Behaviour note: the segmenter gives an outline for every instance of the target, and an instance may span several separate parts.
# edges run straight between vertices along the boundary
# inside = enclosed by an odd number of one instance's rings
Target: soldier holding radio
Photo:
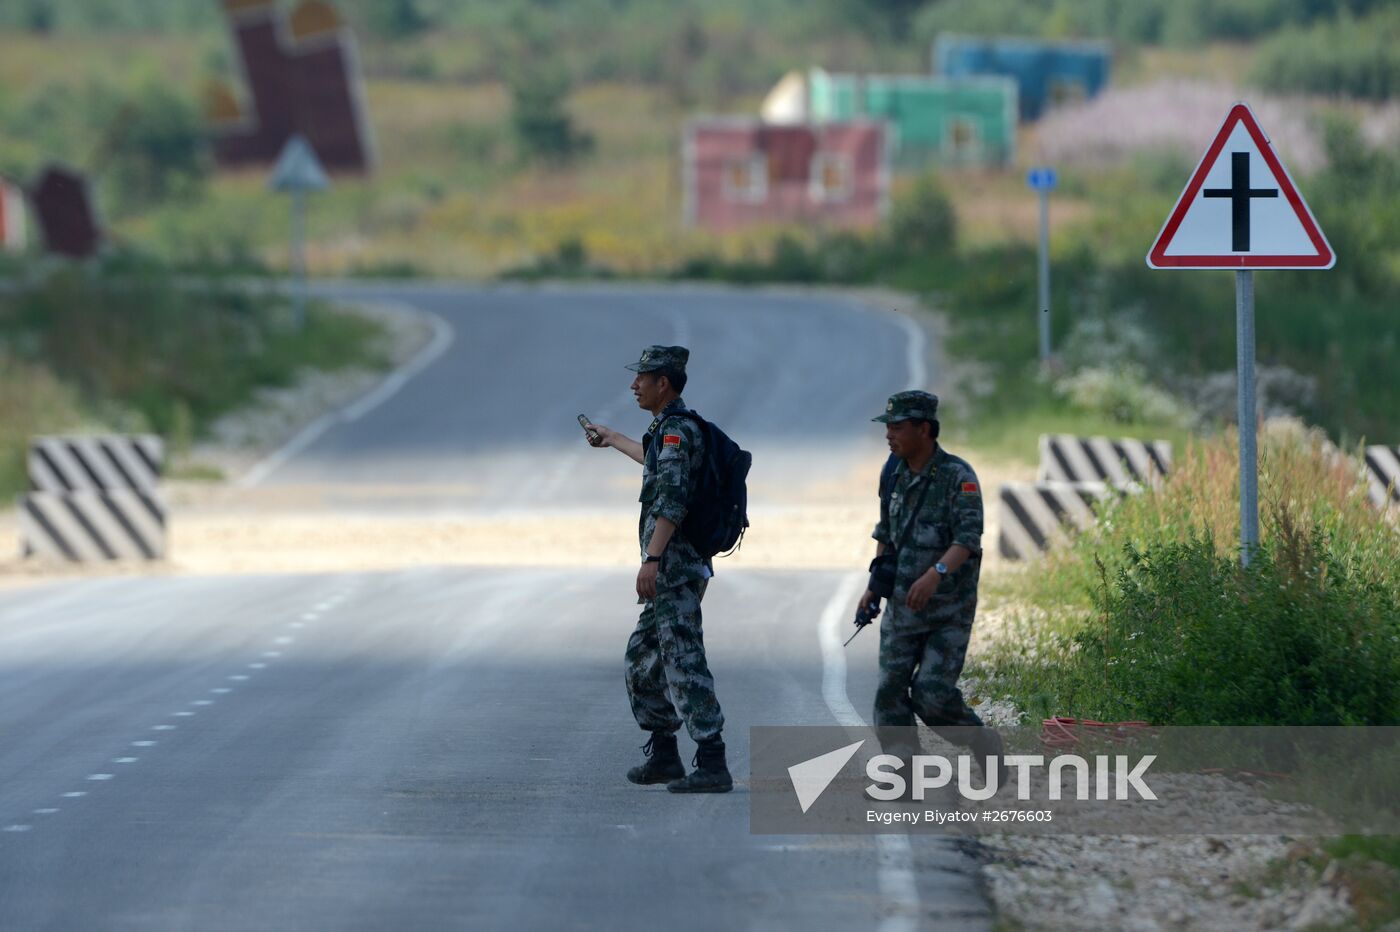
[[[869,588],[861,599],[862,618],[872,618],[882,597],[889,603],[880,624],[879,677],[874,710],[875,726],[897,729],[886,742],[886,750],[906,756],[919,752],[909,745],[916,716],[957,744],[969,744],[987,772],[987,755],[1001,756],[1001,738],[968,707],[958,686],[975,614],[982,549],[983,509],[980,484],[970,464],[939,446],[938,398],[924,391],[907,391],[890,396],[885,412],[872,420],[884,423],[891,453],[900,460],[881,495],[881,516],[873,535],[878,544]]]

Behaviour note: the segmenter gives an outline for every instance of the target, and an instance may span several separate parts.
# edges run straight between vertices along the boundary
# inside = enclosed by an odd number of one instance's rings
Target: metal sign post
[[[286,142],[268,185],[274,190],[292,194],[291,237],[289,267],[293,280],[293,306],[295,326],[299,330],[305,327],[307,290],[305,251],[306,228],[305,215],[305,196],[307,192],[325,190],[329,185],[329,179],[310,145],[302,135],[295,135]]]
[[[1039,205],[1038,303],[1039,357],[1042,367],[1048,366],[1051,358],[1049,232],[1049,194],[1058,181],[1054,168],[1040,167],[1031,170],[1027,177],[1027,184],[1038,193]]]
[[[1240,517],[1240,562],[1246,568],[1259,545],[1257,425],[1255,366],[1254,269],[1329,269],[1336,263],[1333,251],[1249,107],[1241,102],[1232,108],[1168,218],[1147,257],[1148,266],[1155,269],[1234,269],[1236,284],[1237,357]]]
[[[307,282],[305,252],[306,227],[305,218],[305,192],[301,189],[295,189],[291,192],[292,204],[292,227],[289,266],[293,279],[293,301],[295,326],[299,330],[305,327]]]
[[[1252,552],[1259,544],[1256,396],[1255,383],[1254,283],[1252,270],[1239,270],[1235,272],[1237,332],[1237,409],[1239,452],[1239,475],[1241,528],[1240,535],[1241,548],[1240,559],[1243,566],[1249,566]]]

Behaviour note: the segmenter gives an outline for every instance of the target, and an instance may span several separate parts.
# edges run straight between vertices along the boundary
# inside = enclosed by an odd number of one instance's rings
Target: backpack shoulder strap
[[[881,470],[879,481],[879,492],[881,515],[882,522],[888,523],[888,514],[890,502],[894,491],[895,479],[900,460],[895,454],[891,453]]]
[[[649,434],[643,439],[651,441],[644,444],[644,455],[652,460],[653,467],[655,462],[654,458],[659,452],[660,442],[657,437],[664,437],[666,425],[678,418],[686,420],[694,424],[700,434],[701,446],[704,447],[704,435],[707,422],[693,410],[687,408],[680,411],[672,412],[663,416],[657,425],[655,435]]]

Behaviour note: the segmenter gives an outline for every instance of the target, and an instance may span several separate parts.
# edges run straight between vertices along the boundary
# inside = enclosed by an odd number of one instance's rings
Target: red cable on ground
[[[1106,722],[1060,716],[1043,719],[1040,743],[1047,748],[1068,748],[1078,746],[1089,733],[1114,742],[1122,743],[1144,734],[1152,725],[1145,721]],[[1092,729],[1092,732],[1081,733],[1080,729]]]

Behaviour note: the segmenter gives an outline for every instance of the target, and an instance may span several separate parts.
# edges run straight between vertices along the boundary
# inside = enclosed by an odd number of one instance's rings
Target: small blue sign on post
[[[1051,363],[1049,232],[1049,193],[1057,184],[1057,175],[1053,167],[1039,166],[1030,169],[1027,175],[1027,185],[1038,194],[1039,208],[1038,300],[1040,360],[1043,367],[1048,367]]]

